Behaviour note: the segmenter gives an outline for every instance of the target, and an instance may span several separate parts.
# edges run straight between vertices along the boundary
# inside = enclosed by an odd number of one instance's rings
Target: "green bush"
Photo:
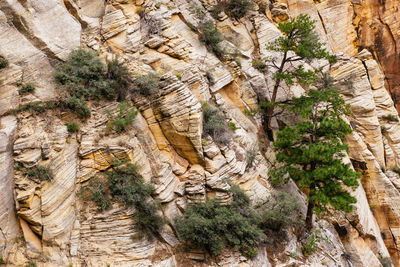
[[[155,97],[158,93],[160,88],[160,75],[154,72],[152,72],[146,75],[137,76],[134,82],[139,93],[142,95],[147,97],[151,96]]]
[[[86,118],[90,117],[91,112],[90,109],[84,99],[75,96],[71,96],[62,101],[64,106],[69,109],[75,112],[78,116],[82,118]]]
[[[112,129],[118,133],[125,131],[127,126],[131,125],[133,120],[139,112],[134,108],[130,108],[128,102],[124,102],[119,104],[119,113],[115,118],[110,114],[112,113],[108,112],[108,115],[111,120],[111,121],[108,125],[109,128]]]
[[[318,244],[317,243],[321,240],[313,233],[306,241],[304,245],[303,243],[302,250],[303,254],[306,255],[311,255],[315,250]]]
[[[219,44],[222,40],[222,35],[221,35],[213,21],[209,20],[199,25],[200,35],[200,41],[202,41],[218,58],[223,59],[223,57],[225,53],[223,49],[221,48]]]
[[[2,56],[0,56],[0,69],[6,68],[9,64],[8,60]]]
[[[27,168],[22,166],[21,165],[19,169],[23,172],[24,176],[25,175],[30,179],[32,180],[37,179],[41,181],[49,181],[53,179],[54,177],[53,171],[49,168],[50,167],[37,165],[30,168]]]
[[[390,122],[399,122],[398,116],[397,118],[395,115],[390,115],[392,114],[388,115],[382,116],[382,119]]]
[[[44,112],[49,109],[53,109],[60,106],[60,103],[55,101],[49,100],[51,101],[39,101],[33,102],[18,106],[17,108],[9,112],[15,115],[21,112],[28,111],[29,111],[36,114],[40,114]]]
[[[18,91],[19,95],[22,95],[26,93],[33,93],[35,89],[35,87],[32,83],[28,83],[24,85],[23,85],[21,89],[19,90]]]
[[[225,120],[223,112],[217,107],[213,103],[202,102],[203,114],[203,135],[210,135],[214,140],[217,144],[225,145],[229,143],[232,137],[232,132],[230,128]]]
[[[239,19],[245,16],[248,12],[254,8],[254,4],[252,1],[246,0],[228,0],[226,4],[225,13],[229,16],[236,19]]]
[[[89,99],[114,99],[118,97],[118,101],[122,101],[125,97],[129,89],[130,82],[129,72],[126,66],[115,57],[105,65],[94,51],[80,48],[71,52],[66,62],[57,68],[55,74],[55,78],[57,82],[64,90],[67,98],[64,102],[65,106],[78,113],[78,116],[85,118],[90,116],[90,110],[85,101]]]
[[[267,63],[266,65],[265,61],[259,60],[253,60],[252,62],[252,66],[256,69],[261,72],[265,72],[267,68]]]
[[[251,258],[257,254],[257,244],[261,237],[262,232],[257,225],[257,220],[254,213],[248,213],[245,211],[250,210],[248,197],[236,187],[234,190],[232,203],[227,205],[223,205],[217,200],[208,200],[205,202],[189,204],[183,217],[176,219],[176,229],[180,240],[183,241],[186,248],[198,248],[203,249],[212,255],[219,255],[224,247],[228,247],[238,250],[246,257]]]
[[[104,181],[97,177],[91,179],[88,186],[83,191],[85,196],[97,203],[99,211],[102,211],[111,207],[111,200],[124,203],[126,207],[134,207],[135,211],[132,216],[135,221],[135,227],[140,232],[139,237],[145,236],[149,238],[153,236],[158,236],[160,230],[164,223],[163,219],[159,214],[158,216],[159,207],[158,203],[149,201],[154,188],[151,184],[145,184],[143,178],[138,172],[138,166],[129,163],[123,166],[121,162],[115,162],[111,171],[105,172],[105,181]]]
[[[233,130],[234,131],[238,129],[235,123],[233,122],[229,122],[228,124],[232,131]]]
[[[277,191],[272,194],[271,199],[261,209],[263,225],[263,228],[269,229],[274,231],[278,231],[283,228],[292,227],[300,227],[304,225],[304,220],[303,216],[301,212],[301,205],[296,197],[282,191]]]
[[[79,124],[75,122],[70,123],[66,122],[65,125],[67,126],[67,130],[70,132],[78,132],[80,127],[79,128]]]
[[[103,211],[108,209],[112,207],[112,203],[110,198],[108,197],[107,193],[108,189],[105,181],[104,181],[97,177],[92,177],[89,181],[88,185],[85,186],[81,188],[80,194],[83,199],[88,200],[88,199],[96,203],[99,211]]]
[[[5,260],[4,260],[3,256],[0,256],[0,264],[5,264]]]

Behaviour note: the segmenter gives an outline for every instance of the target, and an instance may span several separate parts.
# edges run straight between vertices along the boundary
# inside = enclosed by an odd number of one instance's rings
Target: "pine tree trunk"
[[[308,231],[312,229],[312,225],[313,213],[314,203],[310,201],[308,203],[307,209],[306,220],[305,225],[306,223],[306,228]]]

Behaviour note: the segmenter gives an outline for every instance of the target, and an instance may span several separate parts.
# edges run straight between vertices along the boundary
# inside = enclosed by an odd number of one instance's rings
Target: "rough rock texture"
[[[222,61],[200,41],[196,29],[204,19],[213,19],[209,12],[215,2],[176,0],[172,1],[78,0],[19,1],[5,0],[0,3],[0,55],[8,59],[10,65],[0,71],[0,125],[0,256],[19,267],[32,260],[39,266],[220,266],[382,266],[381,260],[391,257],[395,266],[400,266],[398,251],[400,244],[400,177],[396,168],[400,163],[400,126],[396,110],[388,90],[395,87],[398,46],[398,12],[395,1],[311,1],[257,1],[257,7],[238,22],[221,12],[215,22],[224,39],[220,44],[232,56]],[[353,112],[347,119],[355,131],[345,139],[350,147],[349,158],[355,168],[363,173],[360,187],[353,193],[358,201],[352,213],[316,218],[313,231],[319,240],[313,253],[307,257],[302,251],[303,242],[289,229],[277,245],[260,244],[258,255],[248,260],[238,252],[226,249],[219,257],[210,258],[201,251],[181,251],[175,233],[175,218],[181,216],[189,203],[215,197],[226,203],[231,200],[229,181],[240,186],[249,196],[253,204],[264,203],[275,189],[269,182],[268,172],[274,160],[274,154],[263,134],[260,117],[246,117],[244,110],[256,107],[259,97],[269,99],[273,83],[271,70],[262,73],[253,67],[252,60],[278,58],[279,54],[268,51],[265,46],[281,34],[275,24],[305,12],[316,20],[317,31],[329,50],[337,55],[338,61],[330,67],[327,61],[299,62],[310,68],[322,67],[332,75]],[[118,114],[118,103],[114,101],[90,101],[91,117],[80,123],[79,133],[69,133],[64,123],[74,118],[70,113],[56,109],[37,114],[22,112],[15,117],[3,115],[21,104],[57,97],[52,73],[57,62],[65,59],[71,50],[80,45],[95,49],[103,59],[118,55],[134,76],[156,71],[162,75],[159,93],[149,98],[134,96],[132,102],[140,112],[126,132],[119,134],[108,130],[109,114]],[[107,211],[99,212],[94,203],[83,197],[81,190],[94,176],[110,168],[116,158],[129,161],[137,165],[145,181],[155,186],[153,198],[162,204],[160,213],[166,221],[158,239],[133,238],[138,231],[133,227],[132,211],[116,203]],[[231,141],[219,146],[210,136],[203,136],[201,101],[214,101],[224,114],[225,120],[236,126]],[[54,179],[49,181],[30,180],[19,166],[48,166],[54,171]],[[306,89],[297,84],[280,92],[278,99],[282,100],[302,94]],[[35,83],[35,93],[18,96],[19,83]],[[283,188],[304,200],[304,196],[293,183]],[[292,118],[279,118],[287,122]]]
[[[17,124],[15,117],[9,116],[6,117],[2,117],[0,121],[0,192],[2,192],[0,198],[0,250],[6,253],[8,253],[10,241],[17,235],[17,222],[15,214],[15,209],[13,192],[12,188],[13,184],[12,180],[13,174],[12,144],[14,140],[14,136]]]

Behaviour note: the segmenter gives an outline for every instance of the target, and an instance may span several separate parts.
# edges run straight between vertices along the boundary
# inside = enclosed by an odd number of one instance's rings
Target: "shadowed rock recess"
[[[400,124],[398,115],[400,96],[400,9],[399,0],[301,0],[256,0],[242,18],[228,8],[237,0],[217,1],[195,0],[0,0],[0,59],[9,62],[0,71],[0,266],[151,266],[155,267],[254,266],[330,266],[357,267],[400,266]],[[229,205],[234,197],[234,188],[238,185],[247,195],[252,206],[256,208],[270,203],[275,191],[285,191],[298,198],[303,216],[307,206],[306,195],[292,181],[278,188],[272,184],[268,171],[275,165],[275,153],[264,129],[262,115],[248,115],[258,108],[260,100],[270,100],[275,81],[272,60],[280,61],[280,54],[267,49],[267,44],[282,35],[277,25],[306,13],[315,21],[316,31],[328,51],[336,56],[336,62],[331,64],[326,60],[292,62],[307,69],[321,69],[330,75],[352,113],[343,119],[355,130],[343,140],[350,147],[344,160],[362,174],[358,188],[351,194],[358,200],[351,213],[333,212],[314,217],[312,233],[295,227],[287,227],[278,231],[266,230],[255,246],[255,257],[246,258],[236,247],[225,247],[217,257],[192,246],[183,246],[177,228],[177,218],[181,218],[190,204],[217,198],[221,205]],[[67,60],[70,52],[79,48],[94,50],[104,63],[115,58],[124,63],[129,72],[126,101],[139,112],[123,132],[115,132],[109,124],[117,118],[122,104],[114,100],[96,99],[86,100],[91,115],[83,121],[62,105],[38,110],[20,108],[28,105],[59,102],[65,97],[65,88],[55,83],[54,74],[58,66]],[[117,162],[138,165],[136,175],[155,188],[146,203],[153,203],[157,214],[163,218],[163,223],[157,234],[148,238],[138,229],[135,205],[128,205],[113,195],[105,174],[114,169]],[[217,126],[227,128],[224,136],[204,134],[204,103],[209,103],[223,119]],[[157,77],[157,87],[151,96],[138,93],[136,78],[150,73]],[[277,101],[284,101],[304,94],[308,87],[297,82],[278,91]],[[110,207],[101,212],[92,197],[85,196],[86,189],[94,184],[111,202]],[[299,119],[280,113],[271,123],[274,137],[280,128]],[[219,32],[218,44],[210,44],[205,33],[205,24]],[[49,180],[30,174],[27,170],[49,171]],[[33,92],[21,93],[20,88],[27,83],[35,86]],[[267,62],[264,69],[256,66],[261,60]]]

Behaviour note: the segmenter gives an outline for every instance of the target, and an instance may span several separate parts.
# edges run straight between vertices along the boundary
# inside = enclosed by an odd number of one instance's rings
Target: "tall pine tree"
[[[311,70],[305,71],[303,65],[291,64],[301,60],[306,61],[310,61],[314,59],[327,59],[331,62],[335,60],[333,56],[328,53],[324,47],[324,44],[319,41],[318,35],[315,31],[315,21],[312,20],[309,15],[301,14],[287,22],[278,24],[278,29],[284,34],[275,40],[268,44],[267,49],[272,51],[281,52],[281,57],[277,63],[274,58],[269,66],[276,69],[274,77],[275,81],[271,98],[267,104],[265,102],[260,105],[263,110],[263,120],[264,128],[272,141],[272,136],[270,127],[271,119],[274,114],[274,109],[278,91],[284,81],[288,85],[293,85],[295,80],[304,83],[309,83],[315,81],[317,75]]]
[[[347,212],[352,211],[356,199],[350,195],[347,188],[355,189],[358,185],[360,174],[352,169],[349,164],[345,164],[342,160],[349,147],[341,141],[346,135],[352,132],[351,128],[341,117],[350,113],[350,108],[339,95],[337,88],[333,87],[329,78],[325,76],[318,85],[319,89],[309,90],[306,95],[291,100],[284,106],[288,111],[302,118],[292,126],[287,126],[277,133],[277,140],[273,143],[274,149],[278,152],[276,159],[282,166],[272,169],[270,173],[275,184],[280,184],[291,179],[305,192],[308,198],[308,205],[306,217],[306,228],[311,230],[313,210],[318,214],[327,211],[328,207]]]

